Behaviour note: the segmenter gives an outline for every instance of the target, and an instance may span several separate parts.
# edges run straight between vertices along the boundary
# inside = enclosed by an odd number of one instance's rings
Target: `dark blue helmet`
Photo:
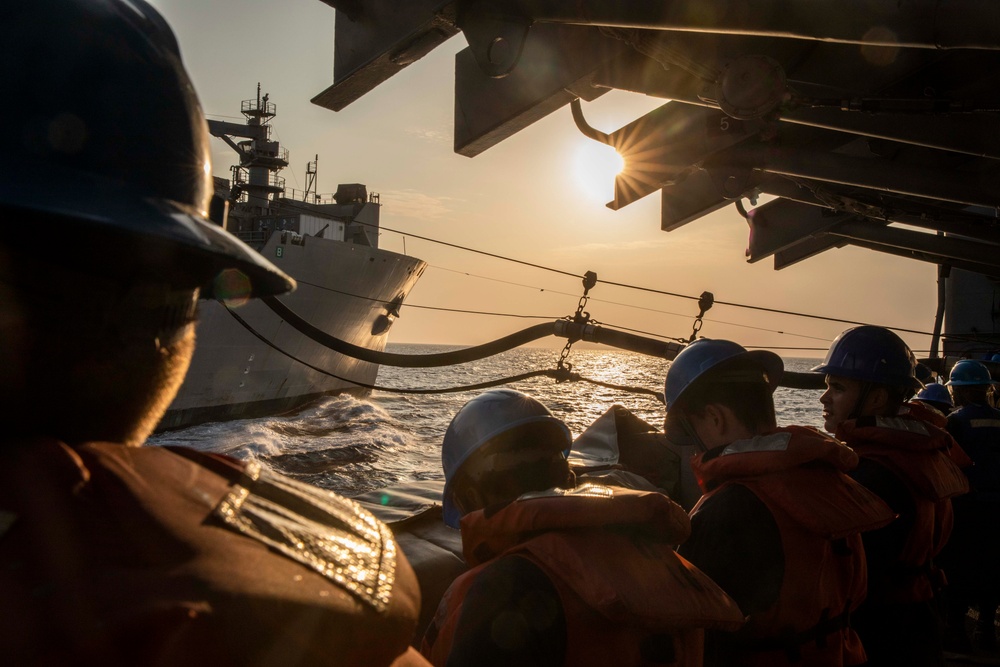
[[[810,370],[815,372],[896,387],[922,388],[922,384],[916,377],[916,359],[909,347],[897,334],[883,327],[868,325],[863,325],[846,330],[833,341],[823,363]]]
[[[950,407],[954,407],[954,403],[950,393],[946,386],[935,382],[926,385],[924,389],[919,392],[916,396],[917,400],[944,404]]]
[[[702,338],[695,341],[685,347],[670,364],[665,381],[664,395],[666,407],[669,411],[692,383],[706,372],[724,362],[747,359],[760,366],[772,391],[777,387],[783,372],[783,363],[780,357],[772,352],[764,350],[749,351],[735,342]]]
[[[949,380],[946,384],[950,386],[978,386],[994,384],[989,369],[983,364],[974,360],[967,359],[958,361],[952,368],[950,373]]]

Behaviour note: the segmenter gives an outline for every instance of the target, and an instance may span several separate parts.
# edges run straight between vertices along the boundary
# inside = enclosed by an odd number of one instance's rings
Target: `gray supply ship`
[[[257,98],[241,102],[245,124],[209,120],[210,131],[236,150],[240,163],[232,167],[232,181],[216,178],[216,191],[231,205],[226,228],[297,280],[297,290],[280,298],[281,304],[314,327],[335,338],[371,350],[383,350],[402,303],[427,266],[422,260],[378,248],[380,199],[361,184],[340,185],[332,197],[315,193],[318,158],[307,166],[306,191],[288,190],[278,172],[288,165],[288,151],[270,138],[270,122],[277,109],[258,88]],[[378,376],[378,365],[339,354],[303,336],[262,301],[226,301],[203,301],[197,327],[197,349],[183,385],[157,429],[168,430],[211,421],[256,417],[288,411],[324,395],[347,392],[365,395]]]

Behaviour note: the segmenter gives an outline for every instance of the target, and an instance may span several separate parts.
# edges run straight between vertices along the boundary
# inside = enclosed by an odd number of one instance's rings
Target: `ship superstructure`
[[[256,99],[241,102],[245,124],[209,120],[210,131],[235,150],[240,160],[231,169],[232,179],[216,178],[216,191],[230,203],[227,229],[267,257],[299,282],[296,291],[280,298],[281,304],[323,333],[364,348],[381,351],[387,343],[389,331],[405,298],[426,267],[422,260],[378,248],[379,198],[362,184],[341,184],[333,195],[315,193],[318,157],[307,166],[307,190],[288,190],[279,172],[289,164],[289,152],[269,136],[276,107],[259,89]],[[198,342],[193,362],[179,393],[161,423],[160,429],[176,428],[211,421],[262,416],[288,411],[319,397],[340,392],[367,393],[377,378],[379,365],[344,356],[307,338],[289,325],[263,301],[203,301],[197,327]]]

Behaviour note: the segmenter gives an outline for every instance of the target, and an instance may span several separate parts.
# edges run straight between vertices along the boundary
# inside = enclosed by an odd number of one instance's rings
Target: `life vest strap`
[[[727,643],[733,647],[744,651],[761,652],[783,651],[789,662],[794,664],[802,660],[802,647],[811,642],[815,642],[817,648],[823,649],[828,646],[830,636],[844,629],[851,627],[851,601],[848,600],[844,611],[836,616],[830,618],[830,608],[824,609],[817,624],[810,628],[797,632],[788,627],[780,636],[768,638],[746,639],[736,637],[728,638]]]

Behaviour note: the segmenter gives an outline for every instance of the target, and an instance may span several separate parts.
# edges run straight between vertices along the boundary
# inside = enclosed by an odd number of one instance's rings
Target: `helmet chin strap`
[[[857,419],[862,416],[861,413],[864,407],[864,405],[873,387],[873,383],[869,382],[863,382],[857,399],[848,418],[851,419]]]
[[[708,448],[707,447],[686,415],[682,414],[679,419],[679,424],[686,434],[699,449],[702,452],[707,452]]]

